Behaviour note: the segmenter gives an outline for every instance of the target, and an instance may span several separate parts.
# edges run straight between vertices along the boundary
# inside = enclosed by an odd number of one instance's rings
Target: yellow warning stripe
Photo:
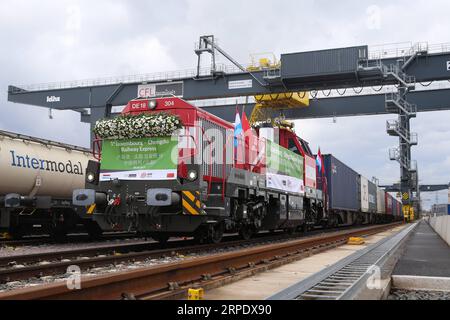
[[[190,214],[195,215],[199,215],[199,213],[185,200],[183,200],[183,206]]]
[[[96,204],[92,204],[94,205],[91,205],[87,211],[87,214],[92,215],[94,212],[96,208]]]
[[[192,202],[195,202],[195,198],[194,194],[188,191],[183,191],[184,195],[188,197]]]
[[[7,232],[0,234],[0,239],[9,240],[13,239],[12,238],[11,234]]]
[[[183,207],[188,214],[197,215],[199,215],[201,211],[201,203],[199,199],[200,197],[200,192],[196,192],[184,191],[182,193],[183,197],[182,202]]]
[[[200,199],[200,193],[198,190],[196,193],[196,203],[195,201],[196,206],[200,209],[201,207],[201,203],[199,199]]]

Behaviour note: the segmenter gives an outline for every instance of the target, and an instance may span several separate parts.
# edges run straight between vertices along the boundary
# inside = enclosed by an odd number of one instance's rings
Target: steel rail
[[[40,277],[58,274],[65,274],[69,266],[76,265],[82,270],[107,266],[125,262],[131,262],[142,261],[149,259],[171,256],[191,254],[209,250],[214,250],[239,246],[256,244],[271,241],[281,240],[285,237],[272,237],[268,238],[254,239],[246,241],[239,240],[233,241],[229,241],[218,244],[193,245],[193,241],[174,241],[168,248],[162,249],[158,243],[148,243],[133,245],[122,247],[108,247],[106,251],[102,248],[93,248],[86,251],[82,249],[73,251],[69,251],[61,253],[39,254],[37,256],[42,255],[65,261],[55,261],[51,263],[42,265],[37,262],[43,261],[42,257],[38,259],[33,255],[22,258],[33,264],[19,268],[9,268],[0,269],[0,283],[23,280],[35,277]],[[88,257],[85,256],[94,254],[98,256]],[[104,253],[110,253],[106,257]],[[70,261],[69,257],[75,258]]]
[[[0,238],[0,247],[14,247],[30,245],[53,244],[59,244],[68,242],[71,243],[88,243],[98,241],[106,241],[126,238],[135,239],[139,238],[136,234],[130,233],[106,233],[95,239],[92,239],[88,234],[79,233],[81,234],[69,234],[64,242],[59,242],[49,236],[34,236],[18,240],[12,239],[8,239]]]
[[[172,263],[109,275],[89,278],[82,278],[80,290],[70,290],[65,283],[58,283],[0,293],[0,299],[14,300],[39,299],[50,300],[83,299],[96,299],[100,300],[121,299],[125,295],[140,298],[170,298],[172,293],[178,293],[177,288],[181,285],[186,285],[206,279],[212,281],[216,277],[220,277],[232,273],[245,272],[247,268],[252,268],[263,265],[299,254],[304,255],[305,250],[318,249],[344,242],[350,237],[367,235],[377,233],[399,225],[400,224],[389,224],[391,225],[375,226],[355,230],[343,231],[330,234],[280,243],[260,246],[222,254],[215,254],[203,257]]]
[[[291,235],[282,234],[269,237],[265,234],[259,234],[260,237],[245,241],[241,240],[235,240],[237,236],[229,236],[227,241],[217,244],[211,244],[199,245],[191,240],[177,240],[171,241],[164,249],[157,243],[144,243],[119,245],[62,251],[58,252],[42,253],[27,255],[12,256],[0,258],[0,283],[24,280],[36,277],[39,278],[46,276],[66,273],[67,268],[75,264],[83,270],[111,265],[124,262],[134,262],[154,258],[178,255],[185,255],[210,250],[252,245],[263,244],[269,242],[295,239],[301,237],[306,237],[303,234]],[[324,230],[318,230],[311,233],[316,234]],[[14,267],[20,263],[26,265],[19,267]],[[41,265],[40,262],[47,262]]]
[[[132,252],[138,252],[163,249],[181,249],[187,246],[192,246],[196,244],[195,240],[173,239],[166,244],[162,245],[154,241],[142,241],[122,244],[118,243],[112,244],[100,244],[96,246],[85,248],[78,248],[48,252],[44,252],[29,254],[5,256],[0,258],[0,270],[16,264],[23,264],[30,265],[45,261],[47,262],[56,260],[93,257],[100,255],[114,254],[118,253],[122,254]],[[326,232],[331,232],[356,228],[353,226],[345,226],[336,228],[326,229],[320,228],[306,233],[299,233],[291,235],[284,233],[279,233],[275,232],[271,236],[267,236],[267,233],[258,233],[253,239],[245,241],[237,240],[241,238],[233,235],[227,235],[220,244],[214,245],[218,248],[225,246],[252,244],[269,241],[285,240],[314,235]]]

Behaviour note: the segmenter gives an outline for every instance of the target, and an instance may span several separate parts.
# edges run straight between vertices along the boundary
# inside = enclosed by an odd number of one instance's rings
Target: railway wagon
[[[32,234],[50,234],[58,237],[77,228],[78,224],[83,222],[93,231],[95,227],[90,220],[80,220],[79,216],[71,202],[71,196],[74,189],[80,187],[84,184],[87,163],[92,158],[90,150],[69,145],[3,131],[0,131],[0,227],[1,233],[16,238]]]
[[[359,174],[332,155],[324,155],[325,170],[327,183],[328,207],[330,214],[337,215],[340,224],[348,225],[357,224],[369,223],[370,221],[368,182],[366,178],[360,176]]]
[[[399,201],[393,196],[389,193],[387,192],[385,193],[386,197],[386,210],[387,222],[394,221],[399,221],[403,220],[403,214],[402,209],[403,207],[401,202]]]
[[[397,217],[399,217],[395,220],[403,220],[404,215],[403,212],[403,206],[402,202],[396,199],[395,202],[396,200],[397,206]]]
[[[394,205],[395,205],[394,198],[387,192],[385,192],[385,209],[386,215],[395,216],[395,212]]]
[[[377,211],[377,204],[376,185],[360,174],[358,178],[359,178],[360,194],[359,192],[360,200],[360,211],[365,214],[364,217],[364,223],[370,223],[374,222]]]
[[[328,194],[327,207],[330,215],[337,215],[339,220],[339,224],[347,225],[356,224],[385,223],[393,221],[393,206],[392,199],[387,197],[387,194],[373,183],[343,163],[332,155],[324,155],[325,173],[327,184],[327,196]],[[389,199],[389,204],[387,209],[387,202]]]
[[[377,213],[375,216],[375,223],[387,223],[393,221],[392,208],[392,201],[389,197],[390,201],[389,208],[387,205],[387,199],[388,194],[382,189],[378,187],[377,188]]]

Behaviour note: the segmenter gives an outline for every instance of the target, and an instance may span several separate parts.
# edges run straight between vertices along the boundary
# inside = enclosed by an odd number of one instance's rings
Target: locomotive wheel
[[[220,243],[223,237],[223,226],[222,224],[218,224],[212,227],[211,228],[210,233],[208,239],[210,243],[216,244]]]
[[[84,224],[90,238],[96,240],[94,239],[98,239],[102,236],[103,232],[102,230],[95,222],[91,221],[86,221]]]
[[[286,231],[287,234],[290,235],[294,235],[296,232],[296,228],[288,228]]]
[[[67,233],[65,229],[61,227],[55,227],[51,232],[50,237],[55,241],[60,243],[62,242],[66,242],[67,240]]]
[[[166,245],[168,241],[171,238],[167,235],[161,234],[153,234],[152,237],[154,240],[158,242],[162,245]]]
[[[19,240],[23,239],[24,233],[22,229],[18,227],[11,227],[9,231],[9,236],[10,234],[11,239],[15,240]]]
[[[249,226],[245,225],[243,226],[242,226],[239,232],[240,236],[245,240],[249,240],[252,236],[253,235],[253,231],[251,227]]]

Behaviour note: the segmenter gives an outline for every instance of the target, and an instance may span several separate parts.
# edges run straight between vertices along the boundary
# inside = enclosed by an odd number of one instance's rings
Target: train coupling
[[[97,192],[96,190],[90,189],[78,189],[73,191],[72,203],[76,206],[80,206],[85,207],[95,205],[93,204],[99,205],[103,205],[107,204],[107,196],[105,193]]]
[[[23,196],[19,194],[8,194],[2,198],[3,202],[2,202],[4,207],[9,208],[29,207],[41,209],[50,209],[52,205],[52,201],[51,197],[44,196],[32,197],[27,196]]]
[[[167,206],[171,206],[179,204],[181,200],[180,194],[177,193],[172,191],[171,189],[155,188],[156,189],[151,189],[147,190],[147,205],[149,206],[162,207]]]
[[[156,188],[147,190],[146,201],[147,205],[150,206],[160,207],[178,205],[181,201],[181,195],[173,191],[170,189]],[[73,194],[72,201],[75,206],[85,207],[89,207],[93,205],[103,206],[108,204],[108,199],[106,194],[92,189],[77,189],[79,190],[74,190]],[[112,205],[119,206],[121,202],[115,202],[120,198],[116,198],[112,204]]]

